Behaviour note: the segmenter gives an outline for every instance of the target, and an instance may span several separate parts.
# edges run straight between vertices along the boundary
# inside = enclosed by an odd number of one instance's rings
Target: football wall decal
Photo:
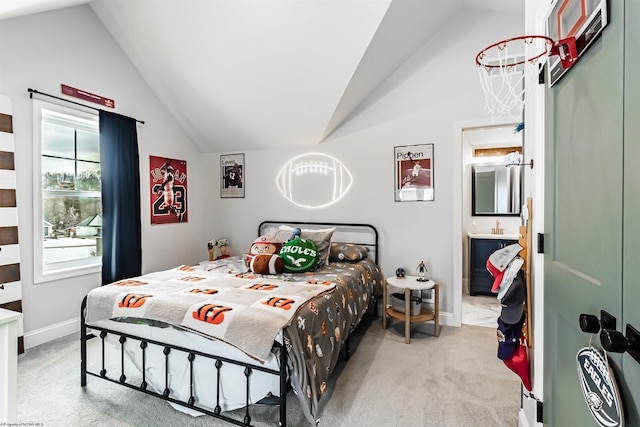
[[[276,183],[283,196],[292,203],[305,208],[314,209],[326,207],[340,200],[348,191],[353,181],[351,174],[344,164],[334,157],[320,153],[308,153],[290,159],[284,164],[276,178]]]

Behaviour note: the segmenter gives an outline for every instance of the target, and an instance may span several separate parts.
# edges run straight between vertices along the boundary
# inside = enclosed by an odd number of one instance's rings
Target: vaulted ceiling
[[[461,8],[481,8],[524,14],[524,0],[156,0],[1,0],[0,19],[85,3],[90,6],[159,98],[203,152],[320,144],[351,117],[364,100]]]

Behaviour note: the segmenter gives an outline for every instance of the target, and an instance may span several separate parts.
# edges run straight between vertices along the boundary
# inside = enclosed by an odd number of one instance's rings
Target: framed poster
[[[163,224],[181,222],[187,222],[188,218],[187,203],[187,163],[186,161],[154,156],[149,156],[150,184],[150,192],[151,224]]]
[[[398,146],[394,147],[395,171],[395,185],[394,190],[396,202],[413,201],[434,201],[433,172],[433,158],[434,144],[422,144],[420,145]]]
[[[245,194],[244,181],[244,153],[239,154],[220,155],[221,179],[221,198],[244,198]]]

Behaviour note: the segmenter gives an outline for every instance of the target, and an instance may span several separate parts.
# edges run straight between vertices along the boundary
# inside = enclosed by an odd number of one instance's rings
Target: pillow
[[[284,244],[280,252],[280,256],[284,263],[284,272],[293,273],[302,273],[314,270],[318,265],[320,257],[316,246],[312,240],[311,240],[297,238]]]
[[[324,265],[328,264],[331,241],[332,236],[335,230],[335,226],[331,228],[323,229],[301,229],[301,238],[313,241],[320,255],[319,265]],[[287,242],[291,238],[294,228],[289,226],[281,225],[276,233],[276,238],[283,242]]]
[[[263,254],[279,254],[279,252],[282,247],[282,242],[274,236],[270,235],[262,235],[252,242],[248,251],[245,262],[248,264],[256,255]]]
[[[331,244],[329,255],[329,261],[360,261],[367,258],[368,252],[367,247],[350,243],[336,242]]]
[[[250,262],[249,266],[250,270],[257,274],[265,275],[269,275],[279,274],[283,272],[284,266],[284,260],[277,254],[258,254],[253,257]]]

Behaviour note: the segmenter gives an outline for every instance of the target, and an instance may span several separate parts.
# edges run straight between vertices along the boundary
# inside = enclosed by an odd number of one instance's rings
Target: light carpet
[[[517,426],[520,401],[520,380],[496,356],[496,329],[477,326],[443,327],[439,337],[432,337],[432,324],[412,325],[412,339],[410,344],[404,344],[404,323],[395,321],[385,331],[381,327],[381,319],[367,316],[353,335],[351,360],[339,362],[321,403],[320,426],[338,427],[343,426],[414,426],[437,427]],[[18,390],[18,423],[40,423],[44,426],[200,426],[230,425],[208,416],[193,417],[177,411],[160,399],[90,376],[86,388],[80,386],[80,345],[78,336],[69,336],[28,350],[19,357]],[[256,426],[277,425],[278,406],[258,405],[250,412]],[[297,398],[289,392],[287,408],[287,426],[312,426],[302,413]],[[88,345],[89,356],[100,353],[99,339],[92,339]],[[242,419],[243,413],[236,411],[238,417]]]

